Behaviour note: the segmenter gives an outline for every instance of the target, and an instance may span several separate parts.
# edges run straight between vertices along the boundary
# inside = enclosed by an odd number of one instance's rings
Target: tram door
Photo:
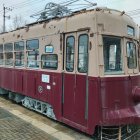
[[[87,97],[87,88],[88,66],[88,47],[89,41],[88,36],[88,32],[84,31],[86,32],[79,32],[67,34],[65,35],[64,58],[64,62],[63,85],[63,117],[68,121],[73,122],[79,124],[83,126],[86,126],[87,120],[86,116],[87,110],[87,101],[86,103]]]

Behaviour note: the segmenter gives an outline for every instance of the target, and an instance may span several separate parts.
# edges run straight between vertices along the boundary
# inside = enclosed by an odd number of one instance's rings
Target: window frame
[[[0,53],[3,53],[4,51],[4,45],[2,44],[0,44],[0,47],[2,47],[2,52],[0,49]]]
[[[67,72],[73,72],[75,68],[75,37],[72,35],[68,36],[67,35],[66,42],[66,56],[65,61],[66,59],[65,64],[65,68]],[[68,38],[70,38],[73,37],[74,41],[74,45],[73,50],[74,48],[73,59],[73,69],[72,70],[68,70],[67,67],[67,55],[68,57],[67,53],[68,55],[67,51],[68,49],[67,44]],[[71,52],[71,54],[72,54],[72,53]]]
[[[78,50],[77,54],[78,52],[77,56],[77,60],[78,58],[77,63],[77,69],[79,73],[83,73],[83,74],[88,72],[88,67],[86,71],[80,71],[79,68],[79,45],[80,47],[79,43],[80,45],[79,41],[81,36],[86,35],[87,37],[87,64],[89,63],[88,60],[89,62],[88,58],[88,54],[89,42],[89,35],[85,33],[81,34],[78,36]],[[87,65],[87,66],[88,66],[89,65]]]
[[[24,41],[18,41],[20,42],[14,42],[14,50],[14,51],[19,52],[23,52],[25,48],[25,44]],[[20,43],[21,42],[23,43],[23,50],[16,50],[15,48],[16,44],[15,46],[16,43]]]
[[[0,50],[0,55],[2,55],[3,59],[0,59],[0,61],[2,60],[2,63],[0,63],[0,66],[4,65],[4,45],[3,44],[0,44],[0,46],[2,48],[2,51]],[[0,57],[1,58],[1,57]]]
[[[0,61],[2,60],[2,63],[0,62],[0,66],[3,65],[4,65],[4,57],[4,53],[0,52]],[[1,59],[1,54],[3,58],[3,59]]]
[[[124,74],[124,63],[122,62],[124,62],[123,58],[124,60],[123,55],[124,53],[123,48],[122,37],[118,36],[104,35],[102,35],[102,39],[103,49],[103,55],[104,69],[104,74],[107,75],[113,75]],[[122,67],[121,69],[123,70],[113,71],[107,71],[105,68],[105,63],[104,50],[104,38],[111,38],[120,39],[120,47],[121,53],[120,58],[121,56],[121,62],[120,60]]]
[[[58,54],[42,54],[41,57],[41,69],[46,70],[57,70],[58,68]],[[47,56],[48,55],[55,55],[57,59],[57,67],[55,68],[49,67],[51,68],[46,67],[48,68],[43,68],[43,62],[42,58],[43,56]]]
[[[5,43],[4,46],[4,50],[5,54],[7,52],[13,52],[14,47],[13,43]],[[6,51],[5,46],[9,44],[12,44],[12,50],[7,50]]]
[[[25,52],[24,54],[25,46],[25,42],[24,41],[17,41],[19,42],[14,42],[14,50],[15,64],[14,63],[15,67],[24,67],[25,65],[24,61],[25,57]],[[16,48],[16,44],[20,44],[18,43],[22,42],[23,44],[22,48],[23,47],[21,50],[19,49],[20,47],[17,49]],[[17,53],[22,53],[23,57],[23,59],[16,59]],[[17,61],[20,61],[20,65],[17,65]],[[22,58],[21,55],[20,58]],[[23,64],[22,65],[22,63],[23,63]]]
[[[31,40],[26,40],[26,50],[29,51],[34,50],[38,50],[39,48],[39,39],[29,39]],[[38,44],[38,47],[37,48],[29,49],[27,45],[29,41],[35,41],[33,40],[37,40]]]
[[[127,35],[131,36],[135,36],[135,28],[129,25],[127,25]],[[132,31],[133,34],[130,33],[130,28],[133,32]]]
[[[16,51],[18,52],[14,52],[15,60],[15,67],[24,67],[25,64],[24,61],[25,56],[24,51]],[[16,59],[16,53],[22,53],[23,55],[23,59]],[[18,65],[16,64],[17,60],[20,61],[20,65]],[[21,55],[20,58],[22,57]],[[22,63],[23,61],[23,65]]]
[[[14,58],[13,52],[9,51],[11,52],[5,52],[5,66],[11,66],[12,67],[14,63],[13,60],[13,56]],[[11,64],[7,64],[7,61],[11,59],[6,59],[6,57],[8,54],[12,54],[12,63]]]
[[[126,48],[127,62],[127,68],[130,69],[137,69],[138,64],[137,61],[138,60],[137,53],[137,48],[135,43],[131,41],[127,41],[126,44]],[[130,46],[130,43],[134,43],[133,44],[135,48],[135,56],[136,66],[131,68],[129,67],[128,62],[128,55],[127,51],[128,53],[127,46],[128,42]],[[134,57],[133,56],[133,58],[134,58]],[[134,64],[134,63],[133,62],[133,64]]]
[[[5,60],[4,58],[5,62],[5,66],[8,67],[13,67],[14,65],[14,56],[13,52],[14,50],[14,46],[13,42],[8,42],[10,43],[6,43],[3,45],[4,49],[4,56]],[[11,44],[12,48],[11,50],[7,49],[6,46],[7,45],[8,45]],[[7,59],[7,57],[9,54],[13,56],[9,59]],[[12,63],[8,63],[11,61],[9,61],[12,57]],[[9,48],[9,47],[8,46],[8,48]]]
[[[26,57],[27,55],[27,68],[37,69],[41,66],[40,65],[38,61],[40,59],[37,59],[39,56],[39,50],[32,50],[25,52],[27,53]],[[29,66],[29,61],[35,61],[36,62],[36,66]],[[35,60],[29,60],[29,56],[35,56],[36,59]],[[34,52],[34,54],[28,54],[31,53]]]

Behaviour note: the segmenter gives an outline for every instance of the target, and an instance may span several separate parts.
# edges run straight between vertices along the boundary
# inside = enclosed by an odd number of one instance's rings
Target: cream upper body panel
[[[139,28],[130,17],[121,12],[113,10],[107,9],[94,9],[96,10],[83,11],[75,13],[73,15],[61,18],[58,18],[50,20],[31,24],[24,27],[11,32],[5,33],[0,35],[0,44],[17,42],[22,40],[24,40],[26,45],[26,40],[35,39],[39,39],[39,48],[40,58],[41,60],[41,55],[45,53],[44,50],[45,45],[52,44],[54,47],[54,53],[58,54],[58,62],[59,64],[58,71],[62,71],[62,67],[63,63],[62,61],[63,57],[63,49],[60,49],[64,47],[62,42],[61,41],[61,34],[69,33],[74,32],[80,32],[86,30],[88,30],[89,40],[89,53],[88,51],[89,58],[89,62],[88,75],[91,76],[103,76],[104,74],[104,69],[103,50],[103,46],[102,35],[114,36],[118,36],[122,38],[129,38],[133,39],[137,41],[139,38]],[[127,27],[130,26],[134,28],[135,32],[134,36],[130,36],[128,35],[128,31]],[[25,51],[26,53],[26,48]]]

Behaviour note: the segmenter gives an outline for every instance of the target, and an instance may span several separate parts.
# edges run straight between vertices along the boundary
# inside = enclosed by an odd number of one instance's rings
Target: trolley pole
[[[5,32],[6,28],[5,23],[5,19],[6,17],[10,19],[10,16],[6,16],[6,10],[11,11],[12,11],[12,9],[4,6],[4,3],[3,5],[3,32]]]

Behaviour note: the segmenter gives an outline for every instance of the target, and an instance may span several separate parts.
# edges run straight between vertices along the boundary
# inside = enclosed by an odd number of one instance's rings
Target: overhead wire
[[[22,16],[24,13],[24,17],[27,16],[25,17],[29,17],[29,13],[35,12],[36,11],[36,12],[40,10],[40,8],[37,9],[37,8],[31,8],[29,9],[25,7],[28,7],[29,4],[37,5],[36,7],[38,6],[37,4],[41,2],[44,2],[42,3],[46,4],[46,1],[45,0],[41,0],[33,1],[35,0],[31,0],[27,2],[28,1],[26,1],[12,5],[8,4],[10,8],[11,7],[14,7],[12,12],[12,16],[13,15],[17,13],[17,9],[21,8],[26,10],[22,10]],[[70,0],[62,2],[59,4],[63,4],[61,3],[65,4],[66,2],[66,4],[72,1],[73,0]],[[3,14],[3,10],[1,10],[0,13],[0,15]],[[44,8],[44,4],[42,7]],[[8,12],[7,10],[6,13]],[[35,9],[37,10],[33,10]]]
[[[33,1],[35,0],[31,0],[27,2],[28,1],[26,1],[16,4],[12,5],[8,4],[8,6],[13,8],[13,11],[16,9],[22,8],[22,9],[26,7],[28,7],[28,5],[34,3],[32,4],[38,3],[42,1],[46,2],[44,1],[46,0],[41,0]],[[67,0],[69,1],[64,1],[57,4],[59,4],[68,5],[74,2],[78,2],[80,0]],[[1,10],[0,13],[1,15],[3,12],[3,10]],[[33,9],[32,11],[34,11]],[[40,9],[40,8],[39,7],[39,9]],[[37,10],[36,9],[36,11],[37,11]],[[15,12],[13,12],[13,13],[14,13]]]
[[[32,20],[34,20],[28,17],[30,17],[29,13],[33,13],[33,14],[37,12],[43,12],[44,10],[44,5],[46,5],[46,0],[35,0],[37,1],[31,0],[25,0],[25,1],[14,4],[13,5],[11,1],[9,4],[9,2],[5,5],[8,7],[14,8],[13,9],[12,13],[9,13],[11,15],[11,19],[13,19],[15,15],[17,15],[18,12],[16,11],[19,9],[21,10],[22,8],[22,11],[20,15],[25,19]],[[92,4],[91,0],[84,0],[82,1],[87,1],[89,4],[85,3],[86,4],[80,3],[82,4],[78,3],[76,3],[82,0],[61,0],[63,1],[58,2],[58,4],[66,6],[72,7],[71,10],[73,11],[82,9],[87,8],[93,7],[91,6]],[[3,14],[3,10],[1,10],[0,13],[1,16]],[[29,5],[34,5],[30,8],[28,8]],[[39,7],[38,6],[39,3],[41,3]],[[8,12],[7,10],[6,13],[8,13]],[[78,6],[82,5],[81,6],[81,7]],[[91,3],[91,5],[90,4]]]
[[[34,0],[28,0],[29,1],[25,0],[25,1],[16,4],[8,3],[8,5],[7,6],[9,6],[9,7],[18,7],[26,4],[34,3],[37,2],[38,0],[35,1]],[[44,0],[41,0],[41,1],[44,1]],[[40,0],[39,0],[40,1]]]
[[[26,1],[26,0],[25,1],[14,4],[13,5],[11,1],[10,3],[8,2],[7,6],[13,8],[12,15],[17,14],[17,9],[22,9],[20,8],[24,9],[22,11],[22,15],[24,15],[24,17],[29,17],[29,13],[34,13],[32,14],[39,12],[43,12],[44,5],[41,6],[43,7],[41,11],[39,7],[38,9],[38,5],[37,4],[41,2],[44,4],[46,3],[46,0],[39,0],[33,1],[35,0],[30,0]],[[77,2],[81,0],[70,0],[64,1],[64,0],[58,3],[59,4],[66,5],[66,6],[68,5],[69,7],[73,7],[72,10],[76,10],[79,9],[77,10],[90,7],[90,5],[88,4],[73,3],[73,2]],[[127,14],[134,17],[135,16],[140,14],[140,9],[134,9],[136,10],[128,11]],[[114,0],[114,1],[107,3],[109,4],[113,3],[118,2],[118,0]],[[31,9],[27,8],[28,6],[28,5],[34,5],[34,7],[30,8]],[[88,2],[92,4],[92,1],[90,0],[83,0],[87,2]],[[3,10],[0,10],[0,15],[3,14]],[[84,7],[78,7],[81,5],[82,6]],[[97,1],[99,0],[95,0]],[[36,4],[37,6],[35,6]],[[79,6],[77,7],[75,6]]]
[[[70,0],[65,2],[65,3],[62,3],[62,4],[60,2],[61,6],[64,6],[65,7],[65,6],[69,6],[70,8],[71,4],[76,3],[76,2],[79,2],[80,0]],[[48,9],[43,10],[33,13],[32,16],[30,17],[39,16],[42,12],[47,12],[47,13],[50,12],[51,11],[51,9],[49,9],[49,12]],[[90,4],[90,7],[91,7],[91,4],[94,4],[88,1],[89,4],[83,4],[84,5],[84,7],[81,8],[88,8]],[[79,8],[79,4],[78,7],[75,8],[75,9],[73,8],[73,9],[70,9],[71,11],[73,11],[78,9],[79,10],[81,7]],[[58,3],[58,4],[60,4]],[[85,7],[85,6],[87,6]],[[85,0],[84,0],[85,1]]]
[[[27,3],[25,3],[23,4],[22,2],[20,6],[16,6],[12,5],[10,6],[10,5],[6,7],[13,7],[11,8],[14,10],[16,9],[28,7],[28,5],[33,3],[33,1],[35,5],[36,4],[42,1],[43,1],[45,0],[41,0],[34,2],[33,0]],[[0,12],[0,15],[3,11],[2,9]]]
[[[131,11],[126,12],[128,15],[135,19],[140,17],[140,9],[136,9]]]
[[[41,0],[37,1],[32,0],[28,2],[25,2],[19,3],[15,5],[11,5],[11,6],[9,4],[9,8],[10,7],[14,7],[13,10],[21,8],[24,9],[22,8],[28,7],[28,5],[33,3],[33,4],[37,3],[36,4],[42,1],[44,1],[44,3],[46,3],[45,0]],[[68,0],[70,1],[66,1],[59,3],[62,4],[63,3],[64,4],[69,2],[73,0]],[[3,11],[2,9],[0,12],[0,15]],[[77,1],[78,1],[79,0],[77,0]],[[39,7],[39,9],[40,9],[40,8]],[[33,11],[34,11],[34,10],[33,9]]]

